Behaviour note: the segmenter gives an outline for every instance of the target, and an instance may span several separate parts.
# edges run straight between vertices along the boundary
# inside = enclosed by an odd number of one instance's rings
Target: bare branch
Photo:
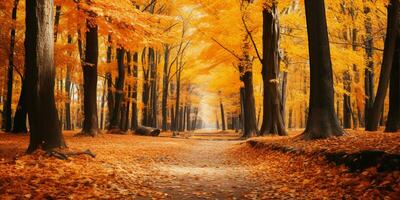
[[[263,63],[263,60],[260,55],[259,51],[252,35],[249,29],[248,28],[244,18],[244,16],[242,16],[242,21],[246,31],[248,35],[249,36],[252,43],[256,52],[258,58],[261,63]]]

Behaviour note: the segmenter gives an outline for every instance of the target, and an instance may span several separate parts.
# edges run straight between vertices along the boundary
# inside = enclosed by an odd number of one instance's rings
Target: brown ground
[[[399,193],[399,189],[390,178],[398,177],[399,173],[395,174],[383,174],[378,176],[390,182],[380,181],[381,185],[377,186],[371,183],[378,175],[372,169],[362,174],[349,174],[344,167],[337,167],[322,160],[313,160],[305,157],[252,149],[241,141],[227,141],[236,137],[233,133],[214,134],[209,137],[205,134],[192,135],[191,139],[165,137],[142,137],[130,135],[112,135],[106,134],[93,138],[74,138],[72,133],[65,133],[67,142],[71,149],[89,149],[98,155],[95,159],[85,156],[74,157],[67,161],[47,157],[44,152],[38,152],[33,155],[25,155],[24,151],[28,143],[28,136],[17,136],[1,133],[0,138],[0,199],[41,199],[46,198],[69,199],[179,199],[343,199],[355,199],[363,197],[367,199],[372,197],[394,199]]]

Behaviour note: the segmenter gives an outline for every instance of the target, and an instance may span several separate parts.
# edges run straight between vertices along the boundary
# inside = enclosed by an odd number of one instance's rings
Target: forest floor
[[[30,137],[23,135],[15,135],[0,133],[0,199],[150,199],[384,199],[397,199],[400,195],[400,172],[397,170],[389,172],[378,172],[375,166],[359,172],[351,172],[343,165],[337,166],[320,156],[313,156],[280,151],[270,148],[268,144],[288,146],[309,151],[325,148],[333,151],[340,150],[351,151],[355,149],[376,149],[391,153],[398,153],[400,136],[393,135],[365,136],[355,137],[354,133],[339,139],[313,142],[304,142],[296,140],[296,131],[291,136],[282,138],[274,137],[265,137],[244,141],[236,140],[237,134],[231,132],[221,133],[189,133],[173,138],[167,132],[158,137],[145,137],[130,135],[120,135],[102,134],[94,138],[74,137],[74,133],[68,132],[64,134],[70,150],[84,150],[89,149],[97,155],[95,159],[85,155],[73,157],[66,161],[47,156],[45,152],[39,151],[32,155],[24,155]],[[363,143],[370,143],[367,147]]]

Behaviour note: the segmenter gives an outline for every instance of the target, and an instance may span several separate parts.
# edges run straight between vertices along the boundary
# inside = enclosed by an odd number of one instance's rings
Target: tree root
[[[46,151],[46,152],[48,156],[57,158],[61,160],[67,160],[70,158],[68,157],[83,155],[88,155],[95,159],[96,155],[89,150],[74,152],[61,152],[54,149],[52,150],[50,150]]]

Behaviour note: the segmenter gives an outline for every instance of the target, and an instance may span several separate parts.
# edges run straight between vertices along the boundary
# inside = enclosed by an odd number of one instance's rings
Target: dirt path
[[[369,183],[377,178],[385,183],[394,179],[392,174],[380,174],[370,170],[366,173],[356,174],[351,174],[343,167],[339,167],[316,158],[305,156],[253,148],[247,145],[238,145],[243,141],[226,141],[226,134],[206,141],[207,135],[194,139],[172,138],[168,136],[160,137],[143,137],[131,135],[119,135],[103,134],[93,138],[73,137],[73,133],[65,133],[65,138],[70,149],[89,149],[97,154],[96,158],[85,156],[78,156],[66,161],[47,156],[45,152],[39,151],[32,155],[24,155],[29,140],[28,136],[17,136],[9,134],[0,133],[0,199],[162,199],[297,199],[364,199],[370,199],[375,196],[380,197],[375,199],[399,199],[397,198],[381,198],[393,193],[393,197],[398,197],[399,190],[387,192],[382,192],[383,185],[376,186]]]
[[[172,177],[165,182],[159,183],[158,188],[166,193],[171,197],[175,199],[191,199],[196,198],[205,199],[209,198],[216,199],[241,199],[245,198],[246,194],[253,190],[255,186],[253,182],[246,178],[248,174],[248,169],[229,156],[226,152],[231,146],[240,143],[236,141],[211,141],[198,140],[192,141],[192,145],[184,151],[178,154],[176,160],[164,164],[158,167],[161,173],[167,173]]]

